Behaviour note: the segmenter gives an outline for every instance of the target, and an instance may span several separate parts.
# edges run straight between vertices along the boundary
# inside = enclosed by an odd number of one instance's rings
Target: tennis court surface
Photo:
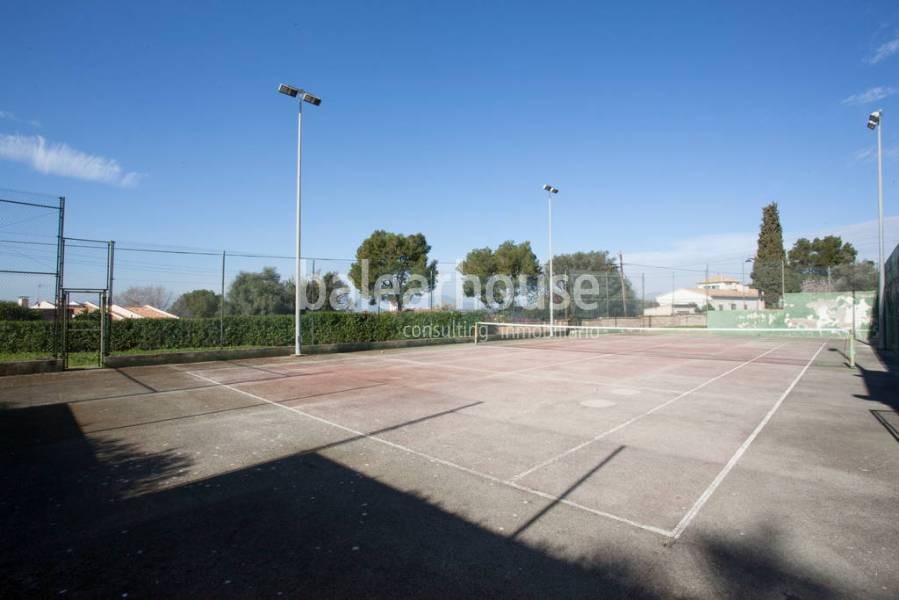
[[[438,597],[483,596],[889,598],[899,597],[899,444],[888,426],[899,407],[898,374],[867,345],[859,344],[853,369],[843,340],[815,336],[701,335],[687,332],[664,335],[609,335],[582,340],[569,335],[378,352],[125,368],[0,379],[3,490],[0,590],[16,594],[156,597],[160,595]]]

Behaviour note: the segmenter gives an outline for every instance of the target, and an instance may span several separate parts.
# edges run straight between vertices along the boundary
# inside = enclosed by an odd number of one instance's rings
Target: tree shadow
[[[774,526],[764,523],[735,542],[720,536],[700,536],[695,543],[695,548],[711,577],[716,596],[724,598],[780,598],[795,600],[810,598],[821,600],[850,597],[851,593],[838,588],[833,583],[825,583],[826,575],[793,560],[782,542],[783,536]]]
[[[0,594],[4,597],[88,596],[93,597],[206,597],[289,596],[345,598],[550,597],[651,599],[683,595],[685,574],[664,571],[624,550],[596,541],[596,550],[588,559],[564,560],[547,550],[483,527],[442,508],[423,494],[398,490],[323,456],[320,450],[299,453],[180,485],[174,477],[195,464],[173,452],[148,453],[125,441],[83,436],[66,404],[0,412],[0,431],[4,433],[0,469],[3,495],[0,501]],[[775,532],[765,529],[735,545],[723,539],[702,539],[689,545],[712,570],[715,588],[732,597],[787,590],[803,597],[828,598],[835,595],[828,585],[790,562],[784,551],[772,551]],[[688,544],[678,544],[660,551],[676,553]],[[547,511],[536,507],[537,518]]]
[[[856,398],[878,402],[888,406],[895,411],[899,412],[899,358],[895,353],[888,350],[882,350],[872,346],[877,357],[884,366],[884,370],[867,369],[862,366],[857,367],[866,387],[867,394],[861,395],[857,393]]]

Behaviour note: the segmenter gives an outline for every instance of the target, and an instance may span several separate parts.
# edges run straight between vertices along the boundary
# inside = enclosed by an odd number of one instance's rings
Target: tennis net
[[[477,322],[473,339],[477,345],[497,343],[522,348],[606,353],[611,354],[638,354],[694,358],[737,359],[757,348],[788,349],[818,348],[823,344],[840,354],[850,367],[855,367],[855,338],[851,330],[839,328],[720,328],[716,329],[690,328],[583,326],[488,322]]]

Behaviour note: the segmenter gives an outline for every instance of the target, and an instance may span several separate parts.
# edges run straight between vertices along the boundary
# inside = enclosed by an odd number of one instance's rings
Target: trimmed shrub
[[[303,342],[307,344],[321,344],[381,341],[429,337],[452,337],[468,335],[475,322],[483,318],[483,313],[446,311],[428,312],[351,313],[350,312],[306,312],[302,316]],[[112,323],[111,346],[113,351],[195,348],[220,348],[220,320],[216,318],[203,319],[139,319],[116,321]],[[294,340],[294,319],[292,315],[267,316],[227,316],[224,320],[224,346],[290,346]],[[45,352],[53,349],[53,323],[44,321],[0,321],[0,352]],[[97,329],[82,329],[70,328],[69,333],[69,351],[95,351],[100,343]]]
[[[36,310],[18,305],[16,302],[8,301],[0,301],[0,321],[34,321],[42,319],[41,313]]]

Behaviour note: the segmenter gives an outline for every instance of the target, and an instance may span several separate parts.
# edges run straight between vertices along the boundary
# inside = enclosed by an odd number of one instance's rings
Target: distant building
[[[173,314],[150,305],[136,306],[121,306],[117,304],[110,304],[109,311],[114,321],[133,319],[178,319],[179,317]],[[93,312],[100,309],[98,306],[90,302],[86,302],[82,304],[87,307],[88,312]]]
[[[764,308],[764,303],[758,290],[745,286],[736,279],[721,275],[716,275],[698,283],[696,288],[682,288],[667,292],[656,297],[656,301],[660,306],[645,309],[644,314],[650,316],[660,316],[678,314],[687,314],[701,312],[706,306],[710,306],[713,310],[724,311],[759,310]]]
[[[133,319],[178,319],[178,316],[158,308],[149,305],[124,307],[117,304],[111,304],[108,309],[113,321]],[[82,303],[70,302],[68,312],[71,317],[83,313],[91,313],[99,310],[99,306],[94,303],[87,301]],[[54,320],[57,307],[53,303],[43,300],[31,306],[32,309],[40,311],[45,320]]]
[[[39,311],[43,319],[49,321],[53,321],[56,317],[56,305],[45,300],[42,300],[30,306],[31,309]],[[85,307],[80,303],[74,302],[70,302],[67,308],[67,313],[71,316],[75,316],[85,311]]]

